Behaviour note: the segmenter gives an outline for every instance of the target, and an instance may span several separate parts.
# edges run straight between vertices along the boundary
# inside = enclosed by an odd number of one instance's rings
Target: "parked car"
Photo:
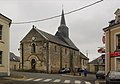
[[[96,74],[96,78],[99,79],[97,78],[105,79],[105,71],[98,71]]]
[[[106,84],[120,84],[120,72],[112,71],[111,71],[107,73],[106,78]]]
[[[61,68],[63,69],[59,70],[59,73],[70,73],[70,68]]]

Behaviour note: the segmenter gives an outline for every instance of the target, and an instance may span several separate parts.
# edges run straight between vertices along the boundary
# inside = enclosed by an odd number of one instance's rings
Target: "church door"
[[[31,62],[31,69],[34,70],[35,70],[36,64],[36,63],[35,59],[32,59]]]

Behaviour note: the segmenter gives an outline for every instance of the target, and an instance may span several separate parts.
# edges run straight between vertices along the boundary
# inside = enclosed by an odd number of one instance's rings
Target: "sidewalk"
[[[1,82],[5,82],[6,81],[7,82],[13,80],[21,80],[25,78],[25,76],[18,74],[11,74],[10,76],[4,77],[0,77],[0,83],[1,84]]]

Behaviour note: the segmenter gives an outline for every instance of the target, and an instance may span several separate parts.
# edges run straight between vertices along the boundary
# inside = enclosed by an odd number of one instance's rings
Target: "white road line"
[[[41,78],[33,80],[34,81],[39,81],[43,79]]]
[[[99,84],[99,83],[98,79],[96,82],[95,80],[95,84]]]
[[[57,79],[52,82],[60,82],[60,79]]]
[[[53,79],[47,79],[43,80],[43,82],[48,82],[52,80]]]
[[[75,84],[81,84],[81,81],[77,80],[75,80]]]
[[[34,79],[32,78],[28,78],[30,79],[26,79],[25,81],[29,81]]]
[[[70,83],[70,80],[65,80],[64,83]]]
[[[89,82],[85,81],[86,84],[92,84]]]

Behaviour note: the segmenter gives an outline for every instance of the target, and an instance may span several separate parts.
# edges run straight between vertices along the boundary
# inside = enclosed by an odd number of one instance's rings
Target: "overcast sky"
[[[71,39],[74,43],[80,50],[82,52],[86,55],[86,52],[88,52],[88,57],[89,57],[91,61],[101,55],[97,52],[98,48],[104,46],[102,43],[102,37],[104,32],[101,30],[105,27],[108,26],[108,22],[113,19],[114,19],[115,16],[114,13],[119,7],[120,9],[120,0],[105,0],[95,5],[76,12],[72,13],[68,15],[65,15],[66,23],[69,29],[70,37]],[[18,22],[35,20],[42,19],[53,16],[61,14],[62,8],[62,4],[64,7],[64,12],[68,12],[85,6],[100,0],[0,0],[0,13],[10,18],[14,22]],[[46,21],[34,23],[17,25],[13,24],[12,24],[10,28],[10,51],[14,53],[18,56],[19,56],[19,52],[18,49],[20,45],[20,42],[27,33],[32,29],[32,25],[34,25],[39,29],[54,35],[56,32],[60,23],[60,17]]]

